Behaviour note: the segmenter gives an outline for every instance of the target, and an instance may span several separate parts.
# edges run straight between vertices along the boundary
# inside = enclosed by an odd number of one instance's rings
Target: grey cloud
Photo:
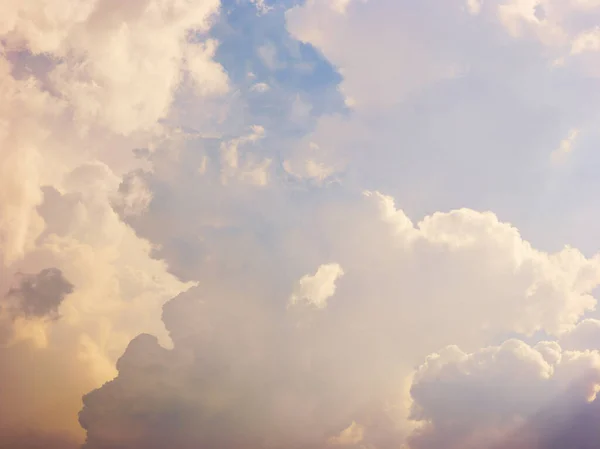
[[[21,314],[27,318],[40,318],[44,317],[53,318],[58,318],[58,310],[60,305],[67,295],[73,292],[74,287],[64,276],[61,270],[57,268],[47,268],[36,274],[23,274],[19,275],[19,285],[10,289],[6,295],[4,300],[8,300],[15,306],[11,308],[14,313]]]

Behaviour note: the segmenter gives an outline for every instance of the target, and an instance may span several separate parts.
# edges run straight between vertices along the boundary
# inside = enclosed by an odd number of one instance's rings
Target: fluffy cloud
[[[156,333],[164,344],[170,344],[160,317],[161,306],[168,298],[189,287],[167,274],[164,264],[150,258],[151,247],[148,243],[136,237],[132,230],[122,223],[110,204],[110,192],[116,193],[120,181],[101,163],[81,167],[66,177],[62,193],[51,187],[43,188],[44,199],[37,212],[45,223],[45,229],[38,240],[36,247],[21,260],[4,269],[1,288],[7,305],[6,312],[14,316],[4,328],[9,332],[0,351],[0,382],[12,387],[1,392],[0,433],[8,440],[22,434],[41,432],[40,442],[48,432],[76,442],[81,438],[81,430],[77,424],[77,414],[81,406],[81,395],[114,376],[114,364],[132,337],[143,331]],[[38,275],[19,275],[19,272],[38,272]],[[58,267],[52,270],[45,270],[49,266]]]
[[[273,237],[281,243],[281,253],[273,253],[247,225],[236,224],[254,250],[243,253],[213,251],[211,246],[202,247],[206,257],[194,267],[199,286],[173,299],[164,307],[163,318],[174,345],[172,350],[163,349],[152,336],[141,336],[133,342],[118,363],[119,377],[85,397],[81,420],[88,436],[86,448],[152,448],[170,444],[182,448],[206,445],[237,448],[242,442],[258,447],[316,447],[343,441],[381,448],[396,447],[410,431],[407,403],[412,366],[449,340],[474,349],[506,331],[530,333],[540,329],[559,334],[572,328],[581,316],[596,304],[589,293],[600,280],[599,262],[570,249],[553,255],[534,250],[512,226],[499,222],[493,214],[464,210],[435,214],[415,224],[385,196],[373,192],[342,205],[337,202],[312,204],[300,225]],[[312,275],[294,275],[310,260],[324,249],[337,264],[323,265]],[[552,346],[532,359],[531,383],[550,372],[538,374],[536,363],[547,366],[552,353]],[[315,308],[288,307],[289,290],[295,287],[295,295],[317,303]],[[260,209],[260,228],[278,219],[279,205],[271,209]],[[513,398],[522,390],[509,382]],[[288,246],[284,239],[291,234],[297,245]],[[309,230],[319,229],[320,246]],[[213,234],[212,244],[221,247],[219,234]],[[335,291],[336,301],[322,302]],[[177,255],[167,248],[167,260]],[[343,267],[344,278],[336,283]],[[246,218],[248,224],[259,218]],[[237,234],[231,230],[222,237]]]
[[[337,67],[343,77],[340,88],[349,100],[351,113],[322,116],[314,132],[294,144],[295,151],[290,160],[291,167],[302,167],[312,160],[341,174],[346,184],[388,192],[396,196],[411,215],[421,216],[466,205],[479,210],[492,210],[504,219],[516,224],[531,241],[545,248],[559,249],[566,242],[598,251],[597,238],[586,228],[585,221],[597,218],[585,196],[577,195],[578,188],[598,190],[598,184],[585,181],[577,174],[585,171],[586,160],[594,159],[590,135],[598,116],[598,65],[595,51],[572,55],[571,49],[578,37],[594,28],[600,8],[597,3],[574,1],[501,1],[467,2],[463,0],[416,2],[379,0],[364,2],[357,0],[348,2],[342,15],[326,2],[309,1],[286,12],[288,30],[298,39],[315,47]],[[583,153],[570,152],[567,169],[559,172],[551,169],[552,151],[573,146],[574,139],[562,143],[575,128],[581,132],[576,148]],[[512,199],[519,197],[518,207]]]
[[[138,237],[120,218],[114,209],[129,215],[141,214],[150,200],[148,188],[135,175],[122,179],[128,171],[148,168],[131,150],[135,148],[150,148],[168,133],[168,126],[158,122],[170,116],[177,91],[197,100],[217,97],[229,90],[228,76],[214,59],[218,43],[206,37],[220,6],[219,1],[138,1],[122,3],[100,0],[72,2],[37,0],[0,5],[0,273],[1,316],[0,379],[0,446],[23,447],[77,445],[82,431],[76,422],[82,395],[114,376],[114,364],[132,338],[141,332],[153,332],[168,346],[169,340],[159,316],[163,302],[190,287],[169,274],[164,263],[151,257],[152,244]]]
[[[553,252],[538,249],[496,214],[461,207],[466,204],[486,210],[499,205],[503,215],[523,218],[532,198],[550,185],[546,168],[551,154],[572,129],[584,129],[597,114],[596,79],[588,78],[590,60],[571,59],[573,40],[587,27],[561,18],[578,10],[574,4],[560,14],[545,1],[541,8],[530,2],[379,2],[306,2],[286,12],[288,28],[294,36],[317,49],[340,70],[349,113],[321,118],[313,134],[292,141],[292,149],[273,149],[272,130],[261,124],[248,132],[249,117],[217,137],[187,130],[143,156],[152,169],[135,172],[136,180],[122,185],[123,204],[144,204],[133,213],[118,211],[139,236],[155,244],[153,251],[177,277],[197,284],[164,305],[162,318],[173,345],[169,349],[147,333],[133,340],[117,365],[118,377],[86,396],[79,420],[87,433],[86,449],[188,447],[322,448],[328,446],[387,449],[406,444],[413,449],[453,445],[457,448],[535,444],[544,449],[568,437],[584,446],[599,439],[585,421],[594,417],[599,354],[571,343],[595,308],[594,290],[600,281],[600,260],[567,246]],[[270,74],[283,73],[290,65],[270,35],[255,43],[254,53]],[[534,339],[537,332],[558,340],[529,345],[517,339],[489,347],[508,333]],[[579,441],[567,429],[572,422],[583,422]],[[257,162],[270,160],[258,177],[248,176]],[[585,87],[565,88],[564,79],[585,81]],[[554,433],[544,432],[559,409]],[[391,190],[402,208],[378,190]],[[339,183],[321,182],[339,173]],[[317,307],[297,307],[299,301]]]
[[[413,400],[412,417],[422,421],[422,426],[410,437],[410,447],[417,449],[444,447],[453,448],[533,448],[548,449],[567,446],[589,448],[598,442],[597,421],[600,417],[600,409],[594,393],[600,385],[600,354],[596,352],[571,352],[563,350],[557,343],[542,342],[532,347],[518,340],[509,340],[500,346],[486,348],[470,354],[465,353],[455,346],[448,347],[438,353],[429,356],[424,364],[416,372],[411,390]]]
[[[206,0],[202,2],[138,0],[119,6],[105,0],[90,0],[74,6],[66,2],[54,2],[51,7],[44,7],[38,1],[4,6],[2,28],[8,46],[14,48],[25,47],[35,54],[50,54],[59,61],[47,75],[51,85],[73,107],[75,118],[86,124],[91,120],[118,132],[129,133],[138,128],[151,126],[167,114],[173,92],[180,80],[180,73],[185,51],[191,45],[186,38],[189,32],[205,32],[210,24],[210,17],[219,7],[219,0]],[[215,80],[221,90],[223,81],[219,66],[211,66],[204,63],[204,69],[213,69],[205,72],[203,81]],[[191,48],[189,58],[192,69],[197,67],[196,60],[204,56]],[[197,70],[192,70],[194,80],[203,75]]]
[[[0,230],[4,259],[10,262],[32,246],[43,225],[34,210],[41,200],[40,184],[59,182],[61,175],[75,163],[99,157],[101,152],[110,152],[105,148],[83,155],[79,148],[94,149],[98,128],[103,130],[103,145],[115,145],[106,136],[106,130],[129,135],[140,130],[153,130],[158,120],[167,116],[175,90],[180,84],[185,68],[189,72],[198,92],[204,96],[223,92],[227,87],[227,78],[220,66],[211,61],[216,45],[213,40],[205,44],[189,40],[189,34],[195,32],[199,41],[210,25],[210,18],[219,8],[219,0],[196,2],[165,2],[140,0],[119,6],[109,1],[91,0],[74,6],[67,2],[55,2],[50,5],[37,1],[3,5],[0,11],[0,35],[2,39],[2,55],[0,69],[2,107],[0,111],[2,159],[2,218]],[[75,119],[76,128],[73,134],[71,119]]]
[[[565,234],[566,221],[579,215],[595,185],[585,176],[599,103],[594,21],[597,1],[390,1],[225,2],[219,19],[219,1],[140,0],[119,4],[106,0],[88,0],[75,5],[34,1],[0,6],[0,237],[3,303],[7,311],[8,343],[0,347],[0,386],[0,424],[0,442],[19,447],[75,444],[86,431],[86,449],[146,449],[211,447],[392,449],[407,444],[413,449],[453,445],[461,449],[496,444],[549,449],[570,442],[584,448],[599,441],[591,422],[598,417],[593,396],[599,379],[594,292],[600,281],[600,259],[589,244],[580,251],[562,244],[594,231],[587,220],[586,233]],[[515,339],[490,347],[510,334],[529,341],[541,333],[558,341],[527,344]],[[555,149],[571,154],[560,170],[547,170]],[[342,93],[346,98],[346,110],[328,103]],[[49,278],[56,290],[40,289]],[[567,183],[578,195],[566,198]]]
[[[290,303],[295,304],[304,301],[318,308],[324,308],[327,304],[327,300],[335,294],[336,282],[344,273],[339,264],[333,263],[331,264],[324,264],[320,266],[314,275],[305,275],[299,280],[294,292],[290,298]]]

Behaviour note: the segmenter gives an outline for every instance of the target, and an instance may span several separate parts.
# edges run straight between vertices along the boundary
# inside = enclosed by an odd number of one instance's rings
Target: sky
[[[600,1],[594,0],[29,0],[0,2],[0,449],[598,449],[600,435],[600,313],[596,309],[600,282],[599,133],[600,105]]]

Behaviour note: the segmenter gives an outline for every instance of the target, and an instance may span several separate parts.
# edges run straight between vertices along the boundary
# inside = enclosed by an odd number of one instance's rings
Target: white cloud
[[[344,276],[344,271],[338,263],[322,264],[314,275],[307,274],[300,279],[290,299],[290,304],[295,304],[305,302],[320,309],[327,306],[327,301],[335,294],[336,288],[336,283],[340,277]]]
[[[270,87],[268,84],[264,83],[257,83],[253,85],[252,84],[251,90],[257,92],[263,93],[268,91],[269,89],[270,91]]]
[[[186,46],[186,60],[189,73],[192,78],[196,92],[200,97],[214,95],[221,95],[229,91],[229,82],[228,77],[221,65],[217,63],[213,59],[216,53],[217,46],[217,42],[213,40],[207,40],[206,42],[193,45]]]

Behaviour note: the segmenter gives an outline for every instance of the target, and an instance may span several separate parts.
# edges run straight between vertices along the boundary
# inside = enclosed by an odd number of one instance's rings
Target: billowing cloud
[[[557,343],[542,342],[532,347],[518,340],[509,340],[500,346],[486,348],[470,354],[465,353],[455,346],[448,347],[438,353],[429,356],[426,361],[416,372],[411,390],[413,399],[412,418],[422,421],[422,425],[409,439],[411,448],[419,449],[444,447],[451,448],[484,448],[502,449],[514,448],[551,449],[565,446],[591,448],[600,438],[597,425],[600,413],[595,393],[600,386],[600,356],[598,352],[573,352],[562,350]]]
[[[140,238],[121,220],[115,209],[129,215],[141,214],[151,199],[149,191],[137,176],[122,177],[128,172],[149,169],[131,150],[152,147],[170,132],[164,120],[169,119],[177,92],[203,102],[227,93],[230,82],[222,66],[214,60],[218,42],[206,36],[219,11],[220,1],[138,1],[122,3],[100,0],[73,3],[37,1],[0,4],[0,295],[2,343],[0,351],[0,447],[75,447],[82,439],[82,430],[76,421],[82,395],[114,376],[116,361],[135,334],[152,331],[168,346],[169,338],[159,317],[164,301],[190,287],[169,274],[164,263],[151,257],[152,243]]]
[[[411,215],[421,216],[466,205],[479,210],[491,210],[519,227],[528,238],[543,248],[559,249],[567,242],[600,250],[585,223],[595,215],[585,197],[576,193],[580,188],[598,191],[598,184],[585,181],[577,174],[585,171],[586,161],[593,159],[593,137],[584,137],[598,120],[598,53],[593,51],[571,54],[578,38],[595,29],[600,8],[597,2],[530,0],[468,2],[464,0],[436,1],[350,0],[341,14],[326,1],[307,1],[286,11],[287,29],[299,40],[315,47],[337,67],[343,77],[340,88],[348,100],[350,112],[321,116],[314,132],[293,143],[294,153],[289,159],[292,167],[302,167],[312,160],[341,174],[346,184],[393,193]],[[568,168],[558,173],[548,162],[550,158],[562,160],[569,151]],[[574,130],[578,130],[577,151],[570,151],[575,145]],[[518,208],[512,199],[519,197]]]
[[[600,191],[595,175],[600,73],[596,40],[600,4],[595,0],[433,0],[221,1],[163,0],[53,2],[33,1],[0,5],[0,289],[3,316],[0,352],[0,447],[69,447],[85,440],[85,449],[252,448],[451,449],[597,448],[598,399],[597,290],[600,279],[595,198]],[[548,163],[563,155],[560,170]]]
[[[534,250],[512,226],[499,222],[493,214],[464,210],[435,214],[414,225],[386,196],[371,192],[345,206],[330,204],[307,213],[313,219],[287,231],[298,242],[311,242],[310,229],[319,229],[334,264],[325,264],[298,277],[286,272],[296,264],[271,263],[267,266],[250,268],[266,258],[264,245],[255,240],[252,252],[217,255],[207,247],[203,250],[215,255],[196,266],[199,286],[173,299],[164,307],[163,318],[174,345],[172,350],[162,348],[152,336],[144,335],[134,341],[118,363],[119,377],[85,397],[81,420],[88,436],[86,449],[161,447],[167,443],[182,448],[206,445],[233,448],[245,443],[257,447],[316,447],[343,441],[381,448],[395,448],[410,432],[408,387],[413,366],[448,340],[476,349],[490,339],[507,332],[533,333],[536,329],[559,335],[569,330],[596,301],[588,294],[600,281],[599,263],[569,248],[555,255]],[[283,260],[313,257],[293,246],[274,256]],[[315,309],[289,307],[289,292],[292,287],[296,298],[315,303]],[[531,369],[533,382],[546,374],[536,367]],[[259,211],[263,225],[278,218]],[[527,390],[510,383],[505,388],[515,388],[512,398]],[[548,364],[539,353],[531,363]],[[261,237],[246,233],[250,241]]]

